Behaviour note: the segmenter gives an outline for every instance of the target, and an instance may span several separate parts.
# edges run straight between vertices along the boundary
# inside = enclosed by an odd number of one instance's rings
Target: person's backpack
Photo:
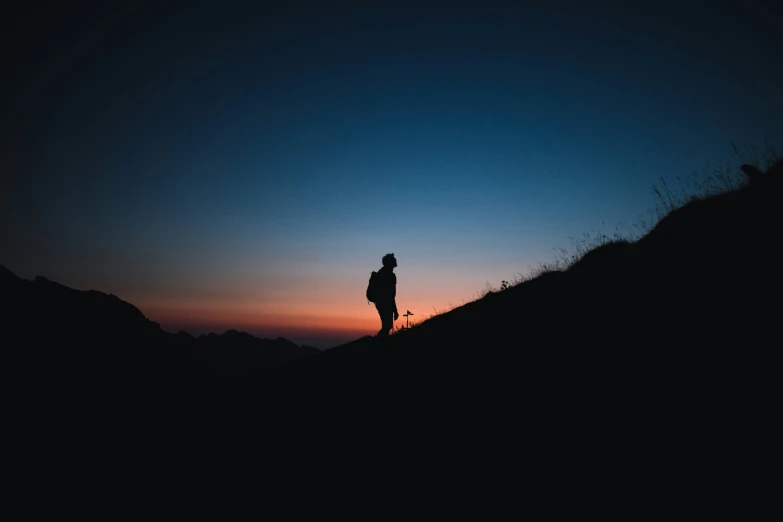
[[[369,302],[375,302],[378,296],[378,281],[379,277],[377,272],[373,271],[370,277],[366,292],[366,297]]]

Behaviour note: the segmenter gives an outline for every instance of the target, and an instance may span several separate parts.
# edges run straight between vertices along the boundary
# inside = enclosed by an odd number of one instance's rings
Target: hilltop
[[[639,241],[615,241],[593,250],[566,270],[551,272],[462,306],[387,339],[364,338],[285,365],[259,387],[284,388],[289,395],[303,391],[309,405],[312,390],[318,390],[319,408],[346,408],[355,412],[390,407],[433,413],[454,407],[463,412],[507,414],[510,408],[574,405],[588,399],[596,407],[636,411],[655,400],[659,407],[678,409],[692,400],[703,400],[702,407],[734,404],[742,397],[755,397],[744,405],[748,412],[764,405],[770,391],[778,309],[773,303],[783,288],[777,255],[782,220],[778,204],[783,184],[783,162],[779,161],[763,174],[751,170],[752,180],[739,189],[695,200],[669,213]]]

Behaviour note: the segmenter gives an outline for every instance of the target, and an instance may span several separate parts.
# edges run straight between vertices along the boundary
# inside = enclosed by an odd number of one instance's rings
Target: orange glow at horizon
[[[200,330],[208,329],[227,330],[301,331],[315,334],[332,333],[353,334],[357,337],[374,334],[380,326],[380,320],[373,304],[368,305],[366,300],[348,304],[333,303],[331,307],[312,303],[291,303],[286,306],[277,306],[266,302],[218,301],[182,301],[172,300],[138,304],[141,311],[150,319],[161,324],[165,328],[169,325],[176,325],[187,332],[189,328]],[[401,302],[399,294],[397,301],[400,317],[395,323],[395,328],[406,325],[404,315],[408,309],[414,314],[408,319],[411,326],[420,323],[436,314],[433,305],[427,305],[423,302]],[[444,305],[440,313],[451,307]]]
[[[289,275],[272,279],[248,276],[226,278],[217,282],[172,285],[153,294],[147,289],[129,287],[115,288],[115,293],[135,305],[149,318],[168,331],[182,330],[196,335],[209,332],[220,333],[232,329],[263,337],[284,337],[298,344],[305,344],[299,339],[309,339],[311,344],[335,346],[366,335],[374,335],[380,327],[380,320],[374,305],[367,302],[364,296],[369,270],[378,268],[368,264],[367,277],[360,269],[341,266],[328,274],[322,273],[316,277],[305,272],[297,278]],[[462,267],[448,272],[437,268],[412,266],[394,271],[398,276],[397,301],[400,317],[395,323],[395,329],[406,325],[405,313],[410,309],[409,325],[414,326],[476,298],[486,282]],[[508,272],[499,268],[498,273]]]

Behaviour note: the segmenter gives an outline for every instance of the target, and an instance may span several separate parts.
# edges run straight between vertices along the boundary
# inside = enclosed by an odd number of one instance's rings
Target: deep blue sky
[[[654,203],[649,186],[661,175],[670,180],[731,156],[731,144],[783,143],[783,74],[778,63],[783,43],[775,28],[781,17],[769,2],[658,2],[642,8],[587,2],[532,2],[511,7],[489,2],[393,5],[367,1],[364,7],[289,7],[272,10],[224,2],[138,5],[124,9],[60,6],[31,8],[11,21],[2,46],[10,74],[3,88],[0,262],[22,277],[43,275],[71,286],[114,292],[168,328],[195,332],[233,328],[325,346],[377,329],[377,316],[362,298],[367,277],[388,251],[399,259],[400,306],[423,316],[471,298],[488,281],[496,285],[551,257],[555,247],[569,245],[568,237],[633,221]]]

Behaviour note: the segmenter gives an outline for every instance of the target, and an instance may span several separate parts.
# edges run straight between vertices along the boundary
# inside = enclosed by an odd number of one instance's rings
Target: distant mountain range
[[[312,347],[300,346],[283,338],[261,339],[246,333],[230,330],[222,334],[212,333],[196,337],[182,331],[175,334],[163,331],[159,324],[147,319],[139,309],[115,296],[94,290],[82,291],[73,289],[40,276],[31,281],[20,278],[0,265],[0,300],[4,322],[3,333],[7,347],[35,367],[47,367],[75,375],[109,376],[132,375],[138,378],[146,376],[190,378],[194,377],[249,376],[319,351]]]

